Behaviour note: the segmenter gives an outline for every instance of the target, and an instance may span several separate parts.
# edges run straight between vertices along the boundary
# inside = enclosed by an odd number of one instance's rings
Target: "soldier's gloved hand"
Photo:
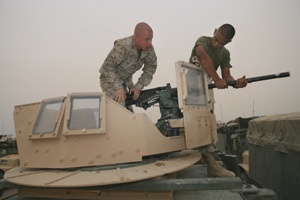
[[[115,91],[117,92],[115,92],[113,97],[115,101],[121,104],[125,102],[126,97],[126,93],[124,89],[122,88],[119,89]]]
[[[130,95],[133,94],[133,100],[137,100],[139,98],[140,92],[139,90],[135,88],[131,88],[129,92]]]

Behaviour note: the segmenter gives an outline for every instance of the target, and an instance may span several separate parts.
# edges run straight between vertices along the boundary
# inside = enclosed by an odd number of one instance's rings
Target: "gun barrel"
[[[126,96],[125,105],[128,106],[135,104],[138,104],[144,101],[149,98],[153,97],[160,91],[166,90],[168,86],[169,87],[170,87],[167,83],[167,86],[160,87],[144,90],[140,91],[140,95],[138,99],[137,100],[133,100],[132,98],[133,96],[128,93],[126,93]]]
[[[283,72],[281,73],[273,74],[261,76],[249,78],[247,78],[247,82],[250,83],[258,81],[262,81],[267,80],[278,78],[289,77],[290,75],[290,73],[288,72]],[[236,85],[237,82],[235,81],[229,81],[228,80],[227,85],[232,86]],[[213,84],[209,84],[208,87],[210,89],[216,88],[216,86],[213,82]]]

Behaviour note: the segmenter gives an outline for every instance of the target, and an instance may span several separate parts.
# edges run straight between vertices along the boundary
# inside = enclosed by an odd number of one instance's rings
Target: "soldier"
[[[192,50],[191,56],[189,62],[198,66],[201,64],[206,71],[208,76],[208,82],[214,81],[218,89],[222,89],[227,88],[227,81],[234,81],[235,79],[231,76],[230,71],[231,66],[230,61],[230,53],[224,46],[231,41],[235,34],[235,30],[233,26],[229,24],[225,24],[220,27],[214,31],[213,37],[209,37],[203,36],[198,39],[195,44]],[[212,153],[212,145],[202,151],[202,155],[204,159],[208,165],[208,174],[212,176],[219,177],[228,177],[235,176],[234,173],[223,168],[219,163],[214,160]],[[234,88],[242,88],[247,85],[247,81],[245,76],[244,76],[236,80],[237,82]],[[210,108],[213,114],[214,107],[213,109],[214,99],[213,92],[211,89],[209,92],[210,104]],[[219,76],[216,71],[220,65],[222,77]]]
[[[140,92],[143,88],[151,83],[152,79],[157,67],[157,57],[154,50],[152,44],[153,32],[151,27],[146,23],[142,22],[137,24],[134,31],[134,35],[117,40],[114,43],[114,47],[110,52],[99,70],[100,74],[100,85],[104,93],[109,97],[113,99],[120,104],[124,106],[125,105],[126,93],[128,87],[129,93],[133,95],[133,100],[138,99]],[[142,68],[143,72],[139,78],[136,84],[133,83],[132,78],[133,74]]]

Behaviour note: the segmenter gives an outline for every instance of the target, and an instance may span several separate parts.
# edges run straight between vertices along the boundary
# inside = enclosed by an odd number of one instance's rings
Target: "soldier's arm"
[[[124,83],[123,82],[117,72],[117,66],[121,63],[122,63],[126,54],[126,49],[121,45],[116,42],[113,48],[108,55],[105,60],[100,69],[100,73],[104,75],[108,82],[112,84],[113,88],[116,90],[124,87],[121,85]]]
[[[135,83],[135,88],[139,90],[140,91],[146,86],[148,86],[151,82],[153,78],[154,73],[156,72],[157,66],[157,58],[155,53],[154,50],[147,56],[146,60],[145,58],[145,63],[143,68],[143,72],[139,78],[136,84]]]
[[[222,78],[226,80],[227,81],[234,81],[235,79],[231,76],[230,69],[229,67],[223,67],[222,69],[221,67]]]
[[[227,82],[231,81],[235,81],[235,79],[231,76],[230,69],[229,67],[223,67],[222,69],[221,67],[222,74],[223,80],[224,78]],[[241,88],[246,87],[247,83],[247,80],[245,76],[242,77],[237,79],[236,82],[235,86],[233,87],[237,88]]]
[[[216,85],[217,88],[223,88],[227,87],[227,84],[225,80],[219,77],[219,76],[216,72],[215,68],[214,67],[211,59],[207,52],[206,48],[202,45],[198,45],[196,48],[196,54],[199,61],[201,65],[202,66],[203,66],[206,71],[206,72],[213,80]]]

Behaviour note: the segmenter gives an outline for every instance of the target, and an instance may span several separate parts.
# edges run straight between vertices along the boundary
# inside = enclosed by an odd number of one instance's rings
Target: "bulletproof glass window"
[[[68,123],[68,129],[71,130],[94,129],[97,129],[101,127],[100,109],[101,97],[102,96],[78,96],[76,95],[71,97],[71,104],[70,117]]]
[[[183,67],[186,71],[185,75],[187,91],[187,97],[185,103],[186,105],[205,106],[207,105],[207,96],[205,88],[205,76],[204,72],[198,69],[189,67],[189,66],[182,65],[182,69]]]
[[[64,100],[64,97],[60,97],[51,99],[44,100],[42,101],[38,116],[32,131],[33,134],[40,134],[51,133],[55,132],[57,126],[59,114]]]

